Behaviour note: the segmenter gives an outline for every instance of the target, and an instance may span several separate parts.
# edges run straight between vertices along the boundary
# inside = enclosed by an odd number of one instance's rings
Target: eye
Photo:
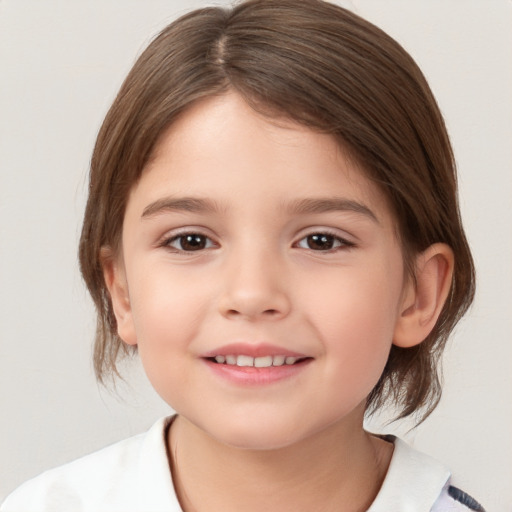
[[[334,235],[327,233],[313,233],[301,239],[297,244],[298,247],[317,251],[330,251],[342,247],[352,247],[354,244]]]
[[[165,245],[179,251],[190,252],[198,251],[210,248],[214,246],[214,244],[212,240],[206,236],[198,233],[185,233],[173,237],[168,240]]]

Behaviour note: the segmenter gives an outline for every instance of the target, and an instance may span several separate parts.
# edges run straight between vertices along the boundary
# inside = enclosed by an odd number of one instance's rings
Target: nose
[[[288,289],[288,280],[286,271],[276,255],[272,255],[267,252],[262,251],[257,253],[245,254],[233,254],[225,264],[224,272],[219,276],[222,280],[222,291],[219,302],[219,313],[228,318],[244,318],[248,320],[277,320],[285,317],[290,313],[291,305]]]

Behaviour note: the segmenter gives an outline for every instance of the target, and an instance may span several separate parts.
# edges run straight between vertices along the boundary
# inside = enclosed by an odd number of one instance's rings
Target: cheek
[[[301,310],[308,312],[319,329],[328,332],[330,338],[345,338],[349,336],[378,338],[379,331],[392,332],[397,318],[401,292],[401,281],[396,272],[376,271],[355,271],[343,269],[338,276],[327,275],[325,279],[317,278],[314,286],[307,291],[308,282],[303,287]]]
[[[169,284],[164,279],[153,282],[148,279],[137,283],[133,290],[133,296],[137,298],[132,305],[133,318],[138,344],[138,354],[145,372],[154,389],[161,397],[165,401],[173,407],[177,399],[177,395],[184,386],[188,387],[190,377],[185,370],[183,363],[183,358],[187,353],[190,339],[193,338],[196,322],[194,316],[195,312],[188,307],[192,299],[192,294],[175,294],[169,293]],[[180,301],[176,295],[180,295]]]
[[[393,267],[391,272],[385,272],[377,268],[372,272],[354,273],[348,272],[338,280],[327,282],[309,301],[309,323],[317,332],[322,342],[331,379],[359,385],[367,392],[371,390],[381,375],[391,347],[396,322],[401,289],[401,281]]]
[[[200,293],[197,285],[193,285],[194,281],[185,280],[169,273],[164,266],[160,269],[153,267],[151,272],[140,273],[132,279],[130,293],[134,326],[137,338],[139,356],[149,379],[157,391],[166,399],[169,389],[181,389],[189,377],[184,371],[183,358],[191,355],[191,343],[197,335],[205,309],[204,293]]]
[[[130,297],[135,326],[138,337],[139,344],[150,344],[159,343],[173,346],[185,335],[185,331],[196,325],[203,309],[201,300],[204,295],[200,293],[200,287],[195,279],[187,280],[178,273],[173,273],[164,265],[159,266],[155,265],[146,272],[133,273],[130,288]]]

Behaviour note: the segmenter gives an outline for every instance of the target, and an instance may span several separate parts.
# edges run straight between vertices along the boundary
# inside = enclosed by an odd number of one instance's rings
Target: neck
[[[362,429],[362,413],[359,418],[331,426],[316,435],[287,447],[273,450],[248,450],[231,447],[217,441],[181,416],[177,417],[169,431],[168,440],[171,468],[177,494],[184,512],[224,511],[271,511],[293,510],[297,512],[316,510],[357,512],[367,510],[376,496],[384,478],[392,453],[392,445],[370,435]],[[359,424],[354,429],[354,421]]]

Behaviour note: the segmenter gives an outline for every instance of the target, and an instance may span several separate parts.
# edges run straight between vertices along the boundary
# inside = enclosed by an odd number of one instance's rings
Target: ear
[[[126,343],[130,345],[137,345],[127,280],[124,264],[122,256],[116,256],[110,247],[102,247],[101,252],[101,259],[103,272],[105,283],[109,292],[117,325],[117,331],[120,338]]]
[[[405,348],[420,344],[430,333],[435,325],[450,291],[454,264],[454,257],[452,249],[447,244],[437,243],[429,247],[416,258],[415,272],[416,282],[411,278],[405,288],[400,312],[395,329],[393,341],[394,345]]]

